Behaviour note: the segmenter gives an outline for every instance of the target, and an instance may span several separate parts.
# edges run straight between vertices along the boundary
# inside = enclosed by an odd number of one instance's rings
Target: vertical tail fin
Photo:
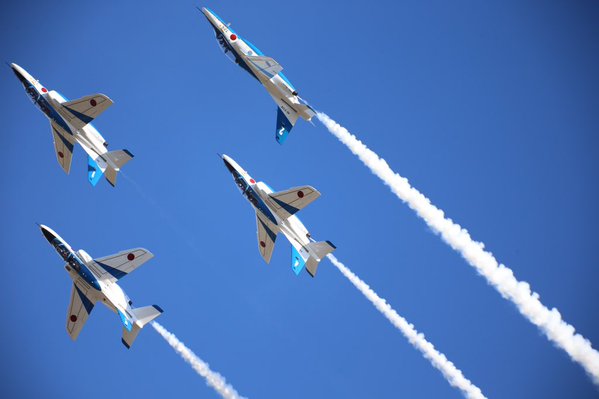
[[[132,311],[135,321],[131,324],[127,323],[123,320],[124,328],[123,329],[122,343],[129,349],[132,345],[140,331],[144,326],[162,314],[163,310],[157,305],[148,306],[134,309]],[[123,315],[121,313],[121,318],[123,319]]]
[[[101,168],[96,159],[95,161],[91,156],[88,156],[88,179],[92,186],[96,186],[97,184],[104,174],[105,167]]]
[[[286,108],[287,112],[291,115],[291,121],[279,106],[277,110],[276,132],[275,137],[279,144],[283,144],[286,140],[289,133],[293,127],[297,119],[298,115],[288,107],[283,104]]]

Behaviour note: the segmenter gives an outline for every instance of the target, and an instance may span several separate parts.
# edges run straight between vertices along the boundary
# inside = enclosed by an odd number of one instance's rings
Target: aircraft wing
[[[279,64],[273,59],[269,57],[263,56],[249,56],[248,59],[255,67],[259,69],[259,71],[269,79],[273,77],[283,70],[283,67]]]
[[[285,219],[296,213],[320,197],[320,192],[311,186],[303,186],[294,188],[284,191],[276,192],[269,194],[270,203],[274,211],[281,217]]]
[[[55,150],[58,162],[66,173],[69,174],[71,165],[72,157],[74,146],[74,140],[71,134],[67,133],[63,128],[52,121],[51,125]]]
[[[80,129],[97,117],[113,104],[112,100],[108,97],[102,94],[93,94],[82,98],[62,103],[56,108],[60,115],[68,121],[72,125]]]
[[[260,254],[261,254],[267,264],[270,262],[274,248],[276,237],[278,233],[279,228],[267,219],[257,212],[256,214],[257,220],[257,234]]]
[[[107,280],[116,281],[129,274],[155,256],[145,248],[136,248],[134,249],[126,250],[113,255],[110,255],[102,258],[94,259],[94,262],[104,270],[99,270],[100,279]]]
[[[72,287],[71,298],[67,314],[67,321],[66,328],[72,340],[76,340],[87,320],[94,306],[94,301],[86,295],[87,289],[81,284],[74,283]]]

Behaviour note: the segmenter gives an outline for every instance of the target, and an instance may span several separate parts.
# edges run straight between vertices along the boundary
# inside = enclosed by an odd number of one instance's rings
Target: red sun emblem
[[[64,156],[63,152],[59,151],[58,154],[59,157],[61,158],[65,157]]]
[[[73,314],[73,315],[70,316],[70,321],[72,322],[76,322],[77,320],[77,316]]]
[[[94,107],[98,104],[97,103],[95,99],[91,99],[90,101],[90,105],[93,107]]]
[[[254,179],[250,179],[250,183],[253,184],[257,183],[256,182]]]
[[[303,198],[304,196],[303,190],[302,192],[301,190],[297,192],[297,195],[299,198]]]
[[[133,253],[129,253],[127,256],[127,258],[130,262],[131,261],[135,259],[135,255]]]
[[[44,94],[45,93],[47,92],[47,89],[42,87],[41,90]]]
[[[261,247],[265,248],[266,245],[264,241],[260,241],[260,243]]]
[[[235,34],[231,34],[230,37],[231,40],[234,41],[238,38],[237,37]]]

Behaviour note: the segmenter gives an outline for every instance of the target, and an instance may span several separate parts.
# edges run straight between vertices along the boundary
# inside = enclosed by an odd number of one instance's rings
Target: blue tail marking
[[[103,173],[97,164],[92,158],[88,156],[88,179],[92,186],[96,186],[99,181],[102,177]]]
[[[286,140],[289,133],[293,126],[280,108],[277,108],[277,118],[276,131],[275,138],[279,144],[283,144]]]
[[[305,262],[298,252],[294,246],[292,246],[292,262],[291,266],[296,275],[299,275],[301,271],[302,271],[305,265]]]
[[[131,331],[133,326],[132,324],[123,313],[119,310],[118,312],[122,322],[127,331]]]

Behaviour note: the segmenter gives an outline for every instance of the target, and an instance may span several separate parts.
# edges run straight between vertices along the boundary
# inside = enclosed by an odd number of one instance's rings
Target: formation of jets
[[[141,330],[164,311],[157,305],[136,308],[117,282],[153,257],[151,252],[142,248],[131,249],[108,256],[94,259],[83,250],[74,251],[60,236],[47,226],[39,225],[43,235],[66,263],[65,268],[73,282],[66,323],[67,331],[72,340],[76,340],[96,303],[100,302],[119,315],[123,327],[122,342],[129,349]],[[69,174],[75,143],[79,144],[88,156],[88,180],[94,187],[103,175],[111,185],[115,186],[118,171],[134,157],[128,150],[108,151],[108,144],[91,122],[114,103],[104,94],[95,94],[70,101],[56,91],[47,89],[20,66],[13,63],[10,67],[35,105],[46,115],[50,122],[57,160],[65,172]],[[257,182],[229,156],[223,154],[222,159],[242,193],[254,208],[257,222],[258,248],[266,263],[270,263],[277,235],[281,232],[292,245],[292,269],[298,276],[304,268],[314,278],[321,260],[336,249],[330,241],[316,242],[295,214],[320,197],[320,192],[309,185],[276,192],[263,182]],[[252,44],[238,35],[211,10],[203,7],[202,11],[214,29],[218,43],[228,57],[262,83],[277,105],[276,139],[281,145],[300,116],[309,122],[316,112],[299,97],[296,90],[282,72],[282,67],[273,59],[266,56]]]
[[[259,81],[266,89],[278,106],[275,137],[278,143],[283,144],[286,140],[289,133],[299,117],[310,121],[315,114],[314,110],[298,96],[296,89],[282,72],[283,68],[273,59],[264,55],[258,48],[230,28],[221,18],[208,8],[201,9],[215,31],[216,39],[226,56]]]
[[[108,144],[91,123],[98,116],[113,104],[112,100],[103,94],[96,94],[69,101],[57,91],[48,90],[19,65],[14,63],[10,65],[14,73],[22,84],[33,103],[46,115],[50,122],[53,136],[56,155],[58,162],[66,173],[70,172],[72,157],[75,143],[80,144],[88,156],[88,177],[91,184],[95,186],[104,174],[111,185],[115,186],[117,173],[121,167],[134,157],[128,150],[107,151]]]
[[[330,241],[316,242],[302,223],[295,214],[320,197],[320,192],[310,186],[302,186],[279,192],[275,192],[265,183],[256,181],[230,157],[223,154],[222,158],[226,167],[232,175],[236,185],[253,207],[256,213],[257,231],[259,250],[266,263],[270,262],[278,232],[282,233],[292,245],[292,269],[298,276],[304,267],[313,278],[315,276],[319,262],[328,254],[337,249]]]
[[[94,259],[83,250],[74,251],[60,236],[47,226],[40,225],[42,234],[66,263],[64,267],[73,281],[70,303],[67,314],[67,331],[72,339],[76,340],[96,303],[100,302],[119,315],[123,325],[122,343],[129,349],[142,328],[160,315],[163,311],[158,305],[136,308],[132,307],[132,302],[116,282],[129,274],[152,258],[154,254],[143,248],[137,248],[100,258]]]

